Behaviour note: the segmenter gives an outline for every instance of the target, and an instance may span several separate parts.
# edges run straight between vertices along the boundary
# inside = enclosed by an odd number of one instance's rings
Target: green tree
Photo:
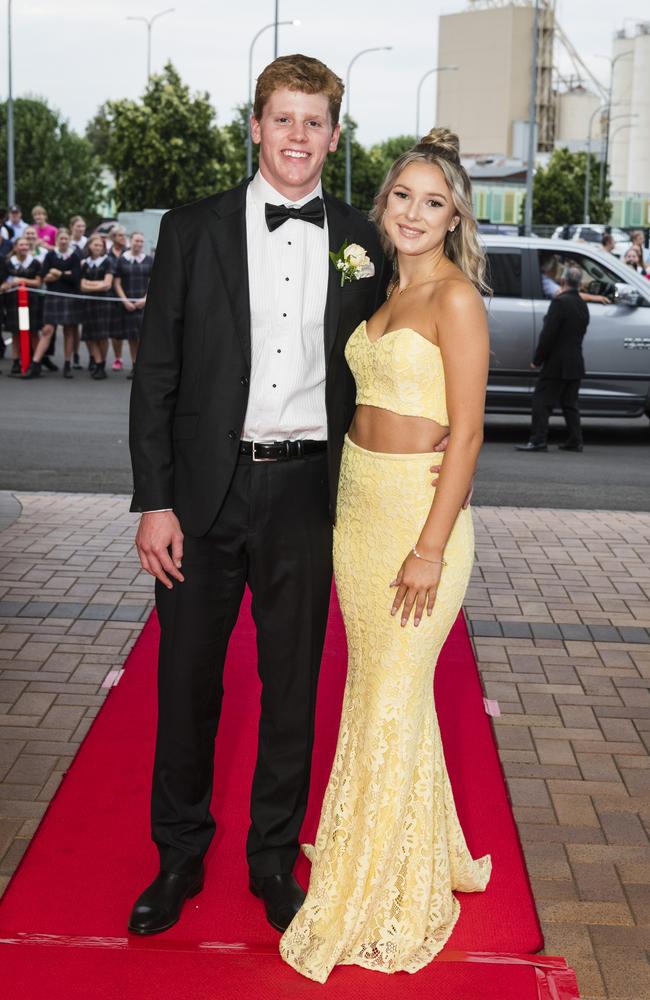
[[[350,119],[351,137],[352,205],[365,212],[370,211],[375,194],[382,179],[382,166],[355,138],[357,124]],[[341,135],[336,153],[327,155],[323,172],[323,186],[329,192],[342,200],[345,196],[345,131],[348,119],[344,118]]]
[[[101,165],[89,140],[74,133],[56,110],[50,108],[46,100],[35,96],[15,99],[14,104],[14,141],[16,200],[22,206],[25,218],[29,220],[31,207],[37,203],[43,203],[53,224],[67,224],[70,215],[79,213],[92,219],[103,196],[103,183],[101,179]],[[7,104],[0,105],[0,148],[6,149]],[[0,190],[7,191],[6,159],[3,154],[0,160]]]
[[[232,185],[232,147],[216,124],[214,111],[207,93],[192,95],[172,64],[168,62],[161,75],[151,77],[141,101],[125,100],[107,101],[94,120],[93,129],[101,145],[107,132],[106,161],[115,178],[114,196],[119,210],[140,210],[144,208],[173,208]]]
[[[584,197],[587,157],[585,152],[571,153],[567,148],[555,149],[547,166],[536,169],[533,188],[533,221],[539,224],[558,224],[579,222],[584,216]],[[591,156],[589,213],[591,221],[597,223],[608,223],[611,216],[612,206],[609,196],[610,182],[607,177],[603,198],[598,197],[600,166],[596,158]],[[524,210],[522,204],[522,220]]]
[[[227,151],[226,159],[229,169],[230,183],[235,186],[247,177],[246,150],[246,142],[249,126],[248,106],[244,103],[235,107],[235,116],[231,122],[221,128],[222,140]],[[259,145],[252,144],[252,162],[253,172],[257,171],[259,159]]]
[[[376,161],[378,169],[381,174],[381,181],[383,181],[390,168],[396,159],[413,146],[416,141],[416,137],[411,135],[401,135],[386,140],[371,147],[369,152],[372,159]]]

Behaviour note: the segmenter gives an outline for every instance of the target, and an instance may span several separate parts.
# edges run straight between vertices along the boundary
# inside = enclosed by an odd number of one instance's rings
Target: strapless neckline
[[[377,346],[383,340],[396,334],[405,332],[409,332],[413,334],[425,343],[435,350],[441,353],[438,345],[434,344],[417,331],[410,327],[397,328],[393,330],[387,331],[374,340],[369,337],[367,327],[367,320],[362,320],[360,326],[363,326],[364,336],[370,346]]]

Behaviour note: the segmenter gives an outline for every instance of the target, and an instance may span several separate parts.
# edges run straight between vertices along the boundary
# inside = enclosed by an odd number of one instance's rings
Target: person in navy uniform
[[[17,288],[22,283],[28,288],[38,289],[41,285],[41,265],[31,252],[28,240],[21,236],[14,244],[14,253],[2,259],[0,263],[0,290],[3,294],[4,306],[3,328],[12,334],[12,365],[9,375],[21,377],[18,299]],[[36,337],[40,321],[40,310],[37,306],[36,300],[37,296],[31,295],[29,305],[30,334],[32,338]]]
[[[112,302],[105,300],[111,295],[114,275],[114,264],[107,254],[105,240],[100,234],[93,234],[87,243],[88,255],[81,263],[81,278],[80,287],[82,294],[93,296],[93,300],[86,300],[84,304],[82,334],[82,339],[87,343],[91,359],[91,377],[96,380],[107,378],[105,369],[111,321]]]
[[[153,262],[153,257],[144,252],[145,239],[143,233],[135,232],[130,236],[130,249],[124,251],[118,259],[114,281],[114,294],[122,300],[120,323],[120,329],[113,334],[128,342],[132,366],[127,378],[133,378],[146,298]]]
[[[60,294],[46,295],[43,311],[43,329],[29,368],[23,378],[34,378],[40,376],[42,360],[47,351],[57,326],[62,324],[64,339],[64,365],[63,376],[69,379],[73,377],[71,364],[75,334],[82,317],[82,302],[78,297],[80,282],[81,264],[78,254],[70,247],[70,235],[68,229],[60,228],[57,233],[55,249],[48,251],[42,266],[42,282],[48,292]]]

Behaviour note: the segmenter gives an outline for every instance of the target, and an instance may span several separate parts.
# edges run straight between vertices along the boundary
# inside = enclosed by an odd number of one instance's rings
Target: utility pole
[[[8,23],[7,27],[8,51],[8,89],[7,112],[7,198],[9,207],[15,202],[15,178],[14,155],[14,119],[12,73],[12,0],[8,0]]]
[[[525,225],[524,234],[529,237],[532,233],[533,205],[533,186],[536,143],[536,111],[538,60],[539,0],[535,0],[533,27],[531,79],[529,113],[528,156],[526,186],[525,217]]]

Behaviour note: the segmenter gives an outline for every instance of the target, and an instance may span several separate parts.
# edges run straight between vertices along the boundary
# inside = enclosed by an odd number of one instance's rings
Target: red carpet
[[[0,905],[0,938],[7,942],[47,935],[58,947],[6,943],[2,949],[2,965],[17,984],[6,1000],[31,1000],[25,992],[25,978],[48,982],[47,1000],[54,1000],[48,969],[56,967],[71,987],[78,982],[79,996],[126,1000],[149,996],[140,985],[148,980],[168,985],[150,996],[182,998],[180,981],[190,998],[236,996],[236,976],[270,977],[283,996],[299,996],[318,986],[304,982],[276,958],[277,935],[266,923],[261,906],[247,891],[244,843],[248,820],[248,796],[255,755],[259,685],[256,672],[253,627],[246,603],[231,642],[226,673],[226,695],[217,748],[214,810],[220,825],[207,859],[206,890],[186,906],[181,923],[161,937],[126,942],[125,926],[131,903],[156,872],[157,858],[148,835],[148,799],[155,718],[155,661],[158,627],[153,616],[128,659],[124,676],[99,714]],[[514,821],[512,817],[464,621],[460,616],[446,645],[436,675],[436,698],[448,765],[461,820],[473,855],[493,854],[493,878],[485,894],[459,894],[463,911],[448,946],[449,950],[512,954],[536,952],[543,944]],[[333,605],[320,685],[312,793],[304,832],[307,840],[313,835],[334,746],[345,671],[345,640],[338,609]],[[416,976],[387,977],[349,968],[336,970],[328,985],[339,984],[331,997],[358,995],[361,980],[365,996],[390,997],[399,979],[400,996],[428,992],[437,997],[475,997],[463,979],[477,974],[471,962],[437,962]],[[487,992],[490,976],[500,977],[502,965],[480,967],[481,996],[507,998],[579,996],[575,993],[539,993],[540,971],[533,965],[503,965],[518,982],[519,992]],[[110,977],[102,992],[84,985],[84,976]],[[297,874],[305,883],[309,867],[303,859]],[[542,975],[549,982],[562,971],[554,968]]]

